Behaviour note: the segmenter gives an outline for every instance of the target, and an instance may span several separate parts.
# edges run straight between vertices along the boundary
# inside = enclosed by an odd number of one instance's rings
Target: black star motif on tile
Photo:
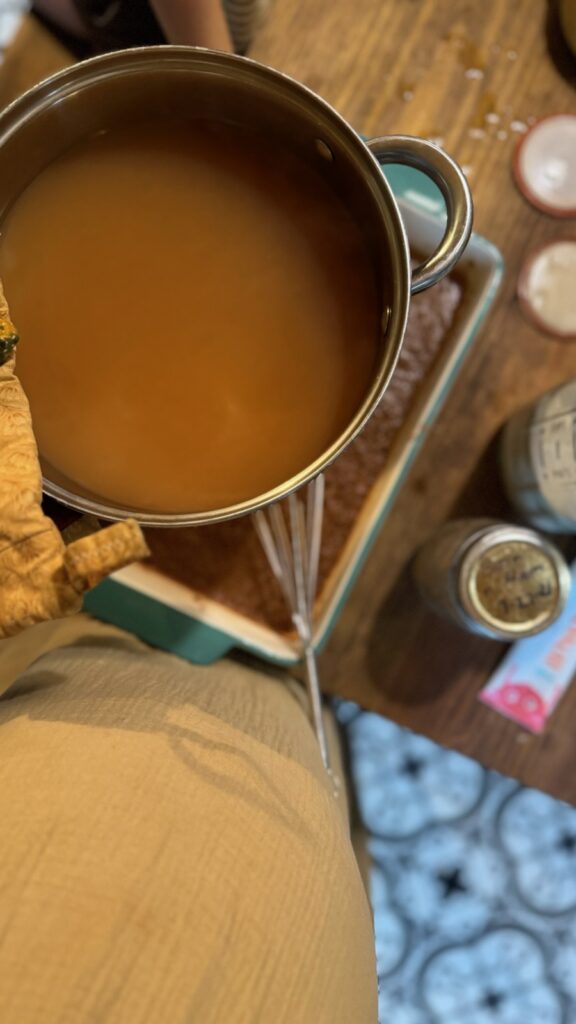
[[[505,999],[501,993],[494,991],[488,991],[485,995],[482,1001],[482,1006],[487,1009],[492,1010],[498,1010]]]
[[[508,913],[508,904],[505,898],[498,897],[493,900],[492,906],[494,915],[500,914],[505,915]]]
[[[463,893],[467,891],[466,885],[462,882],[461,875],[461,871],[458,867],[451,871],[438,874],[438,880],[444,887],[444,898],[447,899],[451,896],[457,893]]]
[[[412,755],[408,755],[403,762],[401,769],[402,773],[416,779],[420,777],[424,764],[422,760]]]
[[[566,833],[561,836],[558,843],[558,847],[564,851],[572,853],[576,852],[576,834]]]
[[[399,866],[405,870],[409,869],[412,865],[412,858],[409,853],[403,853],[397,855],[397,862]]]

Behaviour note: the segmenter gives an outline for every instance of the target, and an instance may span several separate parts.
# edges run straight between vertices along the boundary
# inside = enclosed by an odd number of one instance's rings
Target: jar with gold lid
[[[500,640],[514,640],[541,632],[559,616],[565,605],[571,586],[570,571],[563,556],[554,545],[534,531],[527,528],[488,519],[451,520],[428,540],[417,554],[413,567],[414,576],[421,594],[432,607],[452,621],[473,632]]]

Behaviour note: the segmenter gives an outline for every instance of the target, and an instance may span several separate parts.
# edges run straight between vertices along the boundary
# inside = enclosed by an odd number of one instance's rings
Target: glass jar
[[[546,393],[534,403],[515,414],[504,427],[501,437],[500,448],[502,473],[507,493],[513,505],[530,524],[551,532],[567,533],[576,532],[576,379],[573,379]]]
[[[451,520],[429,538],[417,554],[412,568],[417,586],[427,603],[446,618],[472,632],[496,639],[515,640],[541,632],[554,622],[564,608],[571,586],[570,571],[561,553],[545,538],[528,528],[486,519]]]

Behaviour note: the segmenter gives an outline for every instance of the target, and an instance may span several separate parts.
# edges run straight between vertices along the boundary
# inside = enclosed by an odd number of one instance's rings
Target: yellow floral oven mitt
[[[36,623],[69,615],[81,610],[82,594],[112,572],[150,554],[138,523],[132,520],[120,522],[66,545],[56,525],[43,513],[41,505],[42,491],[41,472],[28,402],[15,372],[15,351],[17,336],[9,316],[8,308],[0,283],[0,639],[11,636]]]

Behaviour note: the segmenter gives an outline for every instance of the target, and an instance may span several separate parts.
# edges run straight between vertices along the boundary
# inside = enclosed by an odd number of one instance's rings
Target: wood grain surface
[[[541,738],[535,738],[477,702],[477,693],[506,649],[502,645],[460,632],[424,609],[405,569],[416,548],[437,526],[454,514],[511,516],[500,489],[493,440],[499,427],[519,406],[576,373],[576,346],[546,338],[523,320],[514,294],[518,272],[527,252],[549,239],[576,236],[576,225],[546,217],[532,209],[518,193],[511,178],[511,164],[521,125],[550,112],[576,111],[576,92],[550,59],[547,36],[548,5],[542,0],[393,0],[306,0],[278,0],[253,52],[256,57],[298,78],[325,97],[360,131],[370,135],[404,132],[438,139],[466,169],[475,201],[475,228],[499,245],[507,265],[503,288],[442,413],[425,445],[354,589],[321,663],[324,686],[490,766],[568,800],[576,801],[576,686],[564,698]]]
[[[423,609],[405,568],[418,545],[441,523],[454,514],[510,516],[499,486],[494,450],[494,434],[513,411],[548,388],[576,374],[576,346],[546,338],[523,320],[514,295],[518,272],[525,255],[544,241],[576,235],[575,223],[556,221],[533,210],[516,191],[511,176],[512,156],[520,135],[515,129],[549,112],[576,111],[575,72],[565,60],[565,78],[549,56],[548,5],[542,0],[298,0],[276,0],[250,55],[298,78],[333,104],[358,130],[369,135],[404,132],[442,140],[442,145],[465,166],[475,200],[475,228],[499,245],[507,266],[503,288],[451,395],[418,458],[403,491],[357,583],[321,663],[326,689],[355,700],[493,767],[568,800],[576,801],[576,687],[566,695],[543,736],[535,739],[477,702],[477,693],[502,654],[503,646],[460,632]],[[29,18],[0,71],[0,99],[3,103],[70,58]]]

